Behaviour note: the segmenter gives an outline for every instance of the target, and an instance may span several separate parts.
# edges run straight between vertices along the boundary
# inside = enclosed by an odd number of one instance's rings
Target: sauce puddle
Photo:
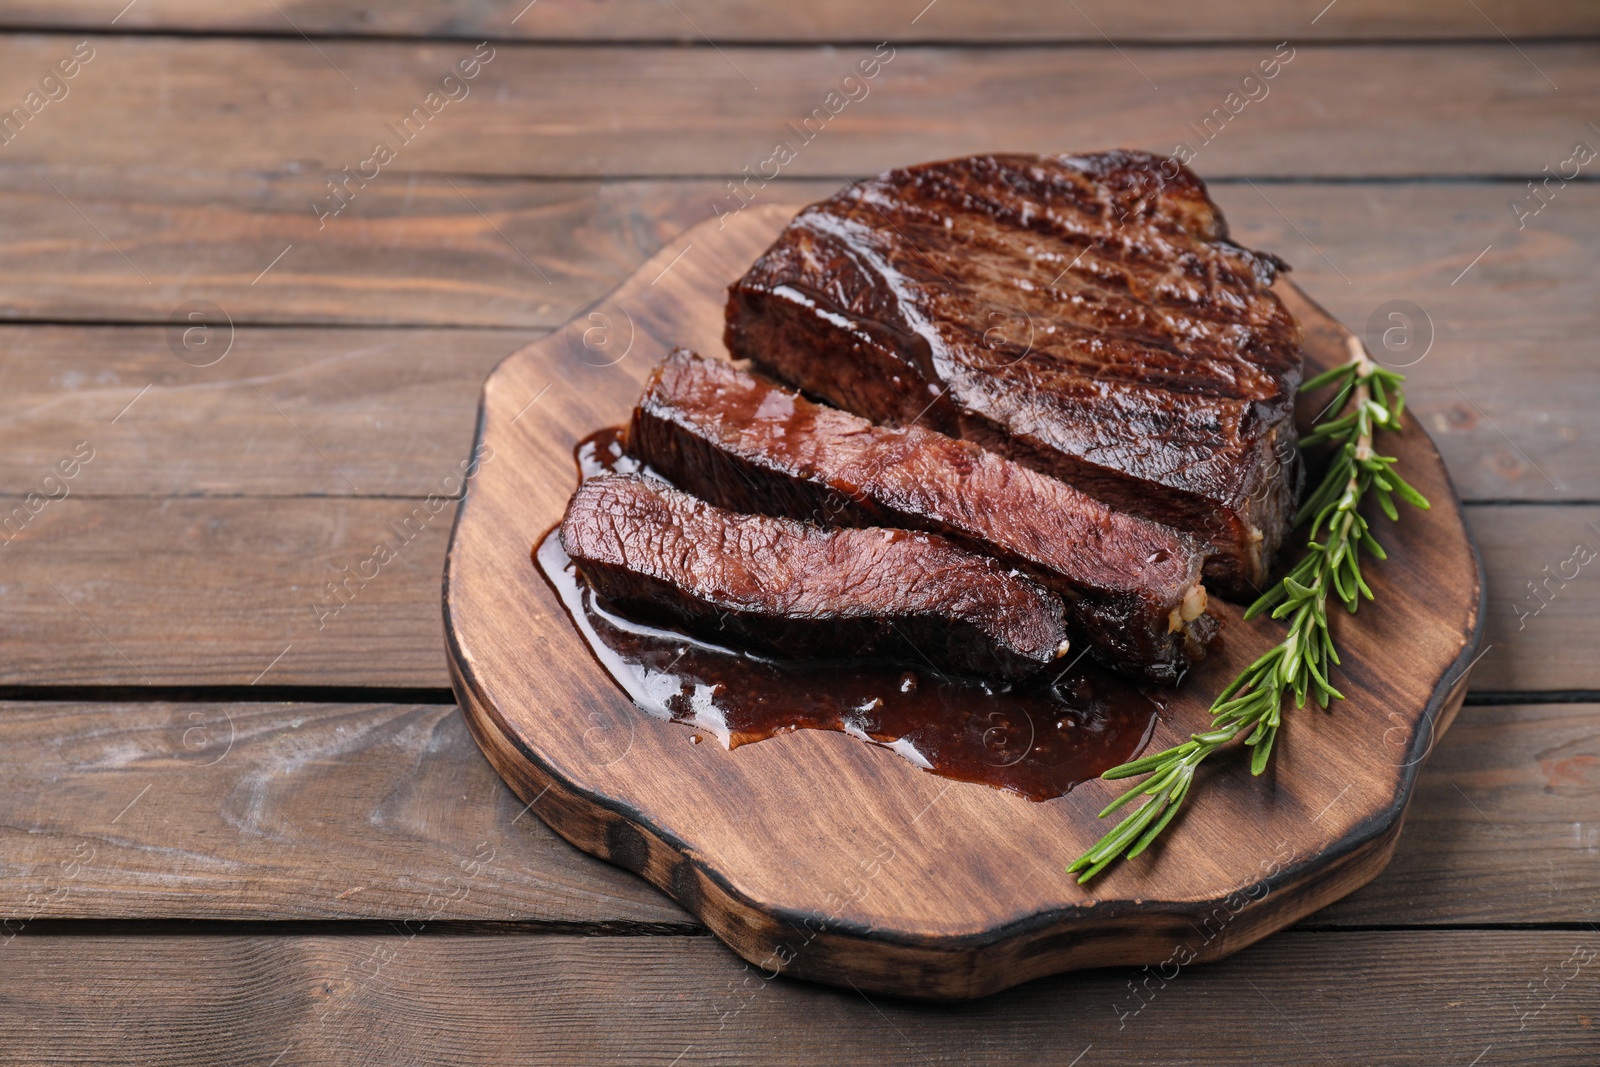
[[[826,661],[783,661],[756,656],[618,616],[593,594],[562,549],[556,529],[542,540],[534,557],[598,662],[636,705],[647,714],[694,727],[730,750],[798,729],[836,730],[891,751],[922,769],[951,779],[984,784],[1040,802],[1059,797],[1077,784],[1137,755],[1149,741],[1162,703],[1136,683],[1081,661],[1012,687],[897,665]],[[645,469],[621,450],[618,430],[604,430],[580,443],[576,453],[582,477]]]

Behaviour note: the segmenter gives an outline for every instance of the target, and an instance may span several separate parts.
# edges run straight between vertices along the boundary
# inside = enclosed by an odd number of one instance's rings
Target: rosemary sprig
[[[1424,510],[1430,504],[1395,472],[1396,458],[1376,454],[1372,443],[1375,430],[1399,431],[1404,407],[1403,376],[1372,362],[1358,338],[1347,340],[1351,360],[1304,383],[1302,392],[1337,385],[1336,393],[1324,412],[1335,412],[1302,439],[1302,448],[1329,442],[1339,447],[1324,478],[1297,512],[1294,525],[1311,520],[1307,552],[1296,566],[1245,611],[1246,621],[1270,610],[1274,619],[1289,618],[1287,637],[1251,664],[1219,694],[1212,705],[1213,727],[1170,749],[1112,768],[1101,777],[1114,780],[1150,775],[1107,806],[1099,815],[1105,817],[1140,796],[1149,797],[1066,869],[1085,883],[1118,859],[1134,859],[1150,845],[1178,813],[1193,784],[1196,768],[1213,752],[1241,737],[1252,750],[1251,773],[1259,776],[1267,767],[1280,724],[1283,698],[1292,694],[1297,708],[1314,698],[1322,709],[1343,696],[1329,682],[1331,666],[1340,663],[1330,632],[1327,609],[1330,593],[1355,614],[1361,597],[1374,598],[1361,573],[1361,549],[1379,560],[1386,558],[1358,507],[1370,491],[1390,520],[1398,518],[1395,495]]]

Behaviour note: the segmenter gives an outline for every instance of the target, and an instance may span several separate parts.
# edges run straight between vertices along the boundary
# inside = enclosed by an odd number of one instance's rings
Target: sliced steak
[[[825,529],[789,519],[734,513],[638,475],[612,475],[584,481],[572,499],[560,528],[562,546],[594,590],[629,616],[682,628],[708,638],[784,658],[888,659],[953,672],[1019,680],[1058,658],[1067,648],[1061,601],[1037,584],[933,534],[893,529]]]
[[[734,511],[779,514],[824,525],[911,527],[936,532],[1029,573],[1069,600],[1068,627],[1106,662],[1170,683],[1203,654],[1217,627],[1200,581],[1203,555],[1193,539],[1166,526],[1114,510],[1066,484],[975,446],[920,427],[888,428],[819,404],[727,363],[678,349],[652,373],[628,432],[628,450],[681,488]]]
[[[1198,534],[1208,543],[1207,575],[1229,594],[1252,596],[1285,533],[1300,475],[1292,410],[1301,371],[1300,329],[1270,287],[1283,263],[1228,241],[1226,224],[1194,174],[1160,156],[1118,151],[1086,156],[984,155],[891,171],[804,210],[729,293],[726,338],[729,349],[798,388],[875,421],[925,426],[974,441],[1083,489],[1116,507]]]

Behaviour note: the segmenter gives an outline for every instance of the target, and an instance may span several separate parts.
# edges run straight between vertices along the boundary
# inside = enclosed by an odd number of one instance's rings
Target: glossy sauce
[[[708,734],[729,750],[798,729],[836,730],[891,751],[917,766],[944,777],[989,785],[1041,802],[1061,796],[1075,785],[1135,756],[1147,744],[1161,706],[1156,698],[1129,681],[1081,661],[1016,687],[942,675],[930,669],[870,663],[772,660],[622,618],[592,593],[562,549],[556,530],[550,531],[535,553],[540,569],[599,662],[636,705],[648,714],[696,727],[693,742]],[[581,442],[576,451],[581,477],[644,469],[622,451],[619,430],[607,429]]]

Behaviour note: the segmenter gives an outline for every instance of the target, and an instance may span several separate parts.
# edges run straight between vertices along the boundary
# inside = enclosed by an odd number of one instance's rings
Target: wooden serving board
[[[1095,814],[1119,790],[1097,779],[1049,803],[930,775],[891,752],[836,732],[801,730],[729,751],[714,743],[691,744],[695,730],[639,712],[599,667],[530,558],[530,549],[559,519],[576,482],[574,443],[600,427],[624,423],[650,367],[675,343],[721,355],[724,288],[748,267],[800,205],[772,205],[697,226],[670,244],[616,291],[556,333],[509,356],[486,381],[478,430],[480,465],[469,482],[449,547],[443,587],[448,650],[456,694],[481,748],[532,811],[579,848],[639,873],[676,899],[764,975],[785,974],[885,993],[937,998],[977,997],[1059,970],[1117,964],[1161,964],[1161,971],[1227,955],[1339,898],[1373,878],[1391,857],[1416,774],[1459,707],[1483,631],[1481,566],[1441,459],[1419,424],[1382,444],[1400,455],[1403,473],[1434,505],[1375,527],[1390,559],[1365,571],[1378,598],[1335,626],[1344,661],[1333,682],[1348,697],[1330,710],[1289,710],[1270,772],[1251,778],[1242,752],[1214,756],[1186,812],[1153,850],[1081,887],[1062,869],[1110,825]],[[1205,726],[1211,696],[1281,634],[1281,626],[1224,605],[1226,642],[1172,698],[1151,744],[1162,748]],[[1305,327],[1309,373],[1345,358],[1345,330],[1285,281],[1281,292]]]

